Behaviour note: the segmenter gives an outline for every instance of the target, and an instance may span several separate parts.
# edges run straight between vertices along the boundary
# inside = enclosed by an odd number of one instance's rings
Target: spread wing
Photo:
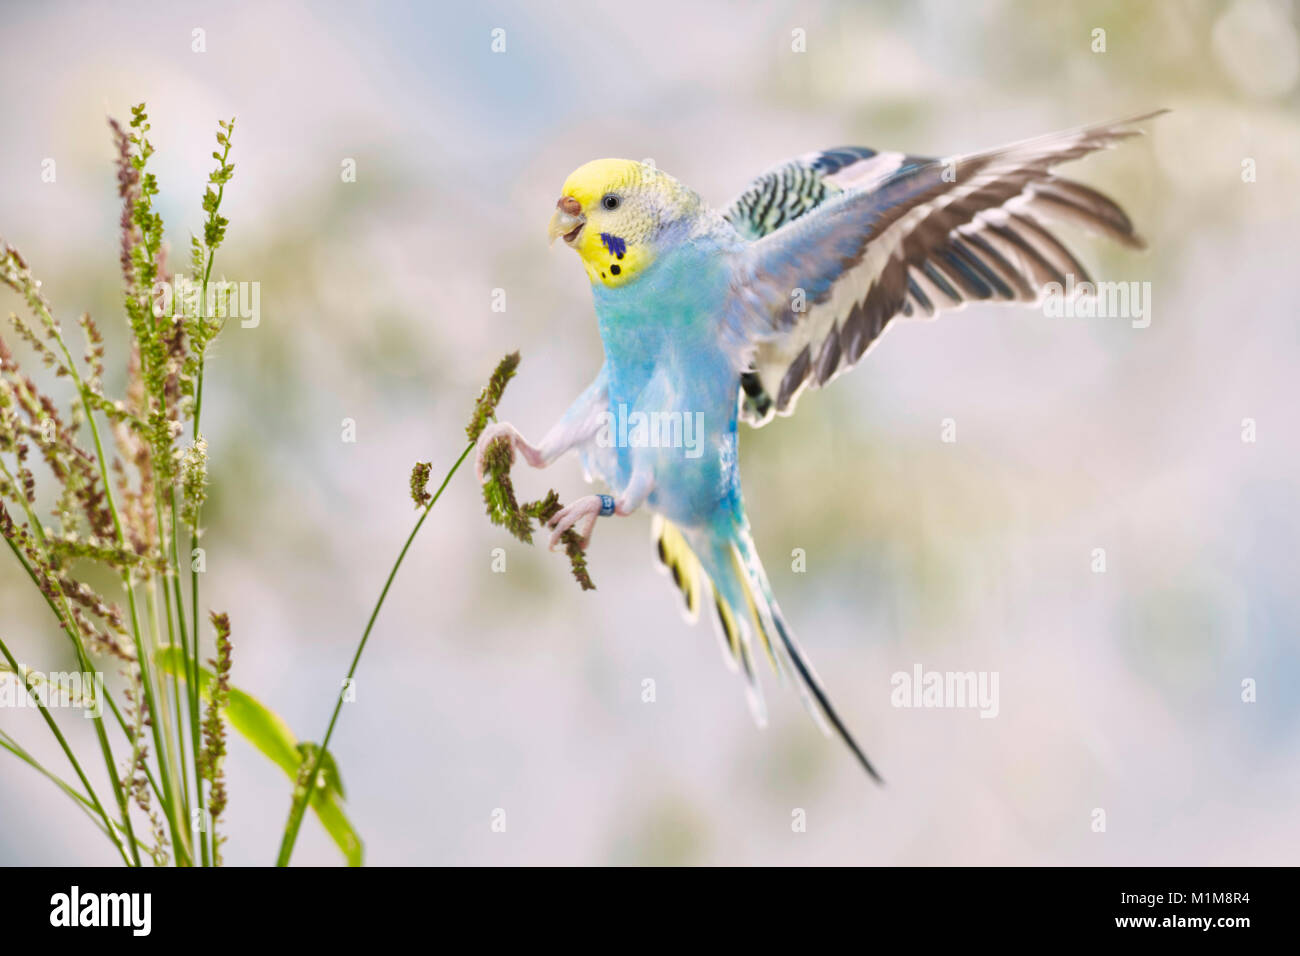
[[[809,384],[819,387],[856,363],[896,315],[926,317],[975,301],[1036,302],[1047,284],[1089,281],[1085,268],[1049,229],[1066,221],[1135,249],[1143,245],[1123,209],[1094,189],[1053,174],[1051,168],[1141,133],[1135,126],[1158,112],[1122,121],[1052,134],[988,151],[941,160],[851,147],[803,156],[763,174],[724,214],[741,235],[752,240],[739,267],[734,321],[756,347],[752,370],[742,377],[742,418],[755,426],[793,410],[798,394]]]
[[[927,158],[910,156],[895,152],[877,152],[869,148],[848,146],[806,154],[778,165],[759,176],[729,206],[723,215],[745,239],[757,239],[769,234],[813,209],[828,199],[851,189],[871,188],[905,165],[928,162]]]

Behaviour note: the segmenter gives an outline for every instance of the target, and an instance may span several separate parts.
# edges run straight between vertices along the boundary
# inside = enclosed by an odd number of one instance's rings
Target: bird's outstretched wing
[[[1140,134],[1137,124],[1160,113],[1152,113],[1126,120],[1051,134],[980,153],[936,159],[847,147],[804,156],[771,170],[753,183],[723,214],[750,241],[739,263],[731,327],[742,329],[755,350],[753,369],[742,377],[742,418],[755,426],[793,410],[798,395],[809,383],[819,387],[856,363],[896,315],[928,317],[975,300],[1034,302],[1048,283],[1089,282],[1085,268],[1048,228],[1066,221],[1135,249],[1144,246],[1123,209],[1094,189],[1051,173],[1053,167]]]
[[[784,162],[761,174],[728,206],[723,215],[745,239],[757,239],[769,234],[843,192],[871,188],[902,167],[930,162],[929,158],[894,152],[878,152],[866,147],[846,146],[806,154]]]

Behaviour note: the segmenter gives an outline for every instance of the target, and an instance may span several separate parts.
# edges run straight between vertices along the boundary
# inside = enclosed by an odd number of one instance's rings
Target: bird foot
[[[590,540],[597,518],[601,515],[604,504],[602,496],[593,494],[578,498],[555,514],[547,524],[553,533],[549,543],[550,550],[554,551],[561,543],[564,532],[577,525],[582,547],[586,548]]]
[[[484,458],[486,450],[493,441],[503,436],[509,439],[512,465],[515,460],[516,451],[520,452],[531,466],[536,468],[543,467],[545,461],[540,451],[529,444],[512,424],[505,422],[496,422],[487,426],[480,435],[476,448],[475,472],[480,483],[484,482]]]

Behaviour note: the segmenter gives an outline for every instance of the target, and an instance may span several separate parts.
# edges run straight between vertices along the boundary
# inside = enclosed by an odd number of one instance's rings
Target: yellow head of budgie
[[[621,159],[599,159],[579,167],[566,180],[548,229],[552,241],[559,238],[577,251],[592,283],[614,288],[632,282],[645,271],[656,258],[659,239],[666,225],[687,219],[701,204],[696,194],[651,164]]]

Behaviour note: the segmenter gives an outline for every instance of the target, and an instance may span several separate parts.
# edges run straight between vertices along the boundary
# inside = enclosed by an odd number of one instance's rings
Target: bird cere
[[[742,495],[739,465],[739,424],[760,427],[779,415],[791,415],[804,388],[820,388],[860,361],[895,318],[929,318],[976,301],[1035,304],[1093,281],[1052,229],[1064,223],[1138,250],[1144,245],[1121,206],[1087,185],[1056,175],[1054,167],[1134,137],[1154,114],[1061,132],[981,152],[942,159],[847,146],[797,157],[762,174],[725,209],[714,209],[688,187],[650,164],[620,159],[597,159],[576,169],[565,182],[548,227],[549,236],[575,251],[590,281],[605,360],[592,381],[541,440],[534,445],[507,422],[486,423],[477,434],[477,470],[492,512],[501,489],[493,485],[519,454],[532,468],[545,468],[569,451],[577,451],[585,473],[612,493],[587,495],[561,508],[551,492],[549,506],[528,512],[552,531],[551,548],[563,543],[572,557],[586,548],[599,518],[651,511],[656,555],[680,594],[688,620],[710,616],[727,665],[742,674],[750,711],[760,727],[767,720],[759,668],[791,678],[811,715],[827,734],[835,731],[874,780],[880,776],[843,722],[777,603],[756,549]],[[1149,317],[1149,295],[1137,292],[1124,302]],[[646,425],[635,441],[625,427],[634,420]]]

